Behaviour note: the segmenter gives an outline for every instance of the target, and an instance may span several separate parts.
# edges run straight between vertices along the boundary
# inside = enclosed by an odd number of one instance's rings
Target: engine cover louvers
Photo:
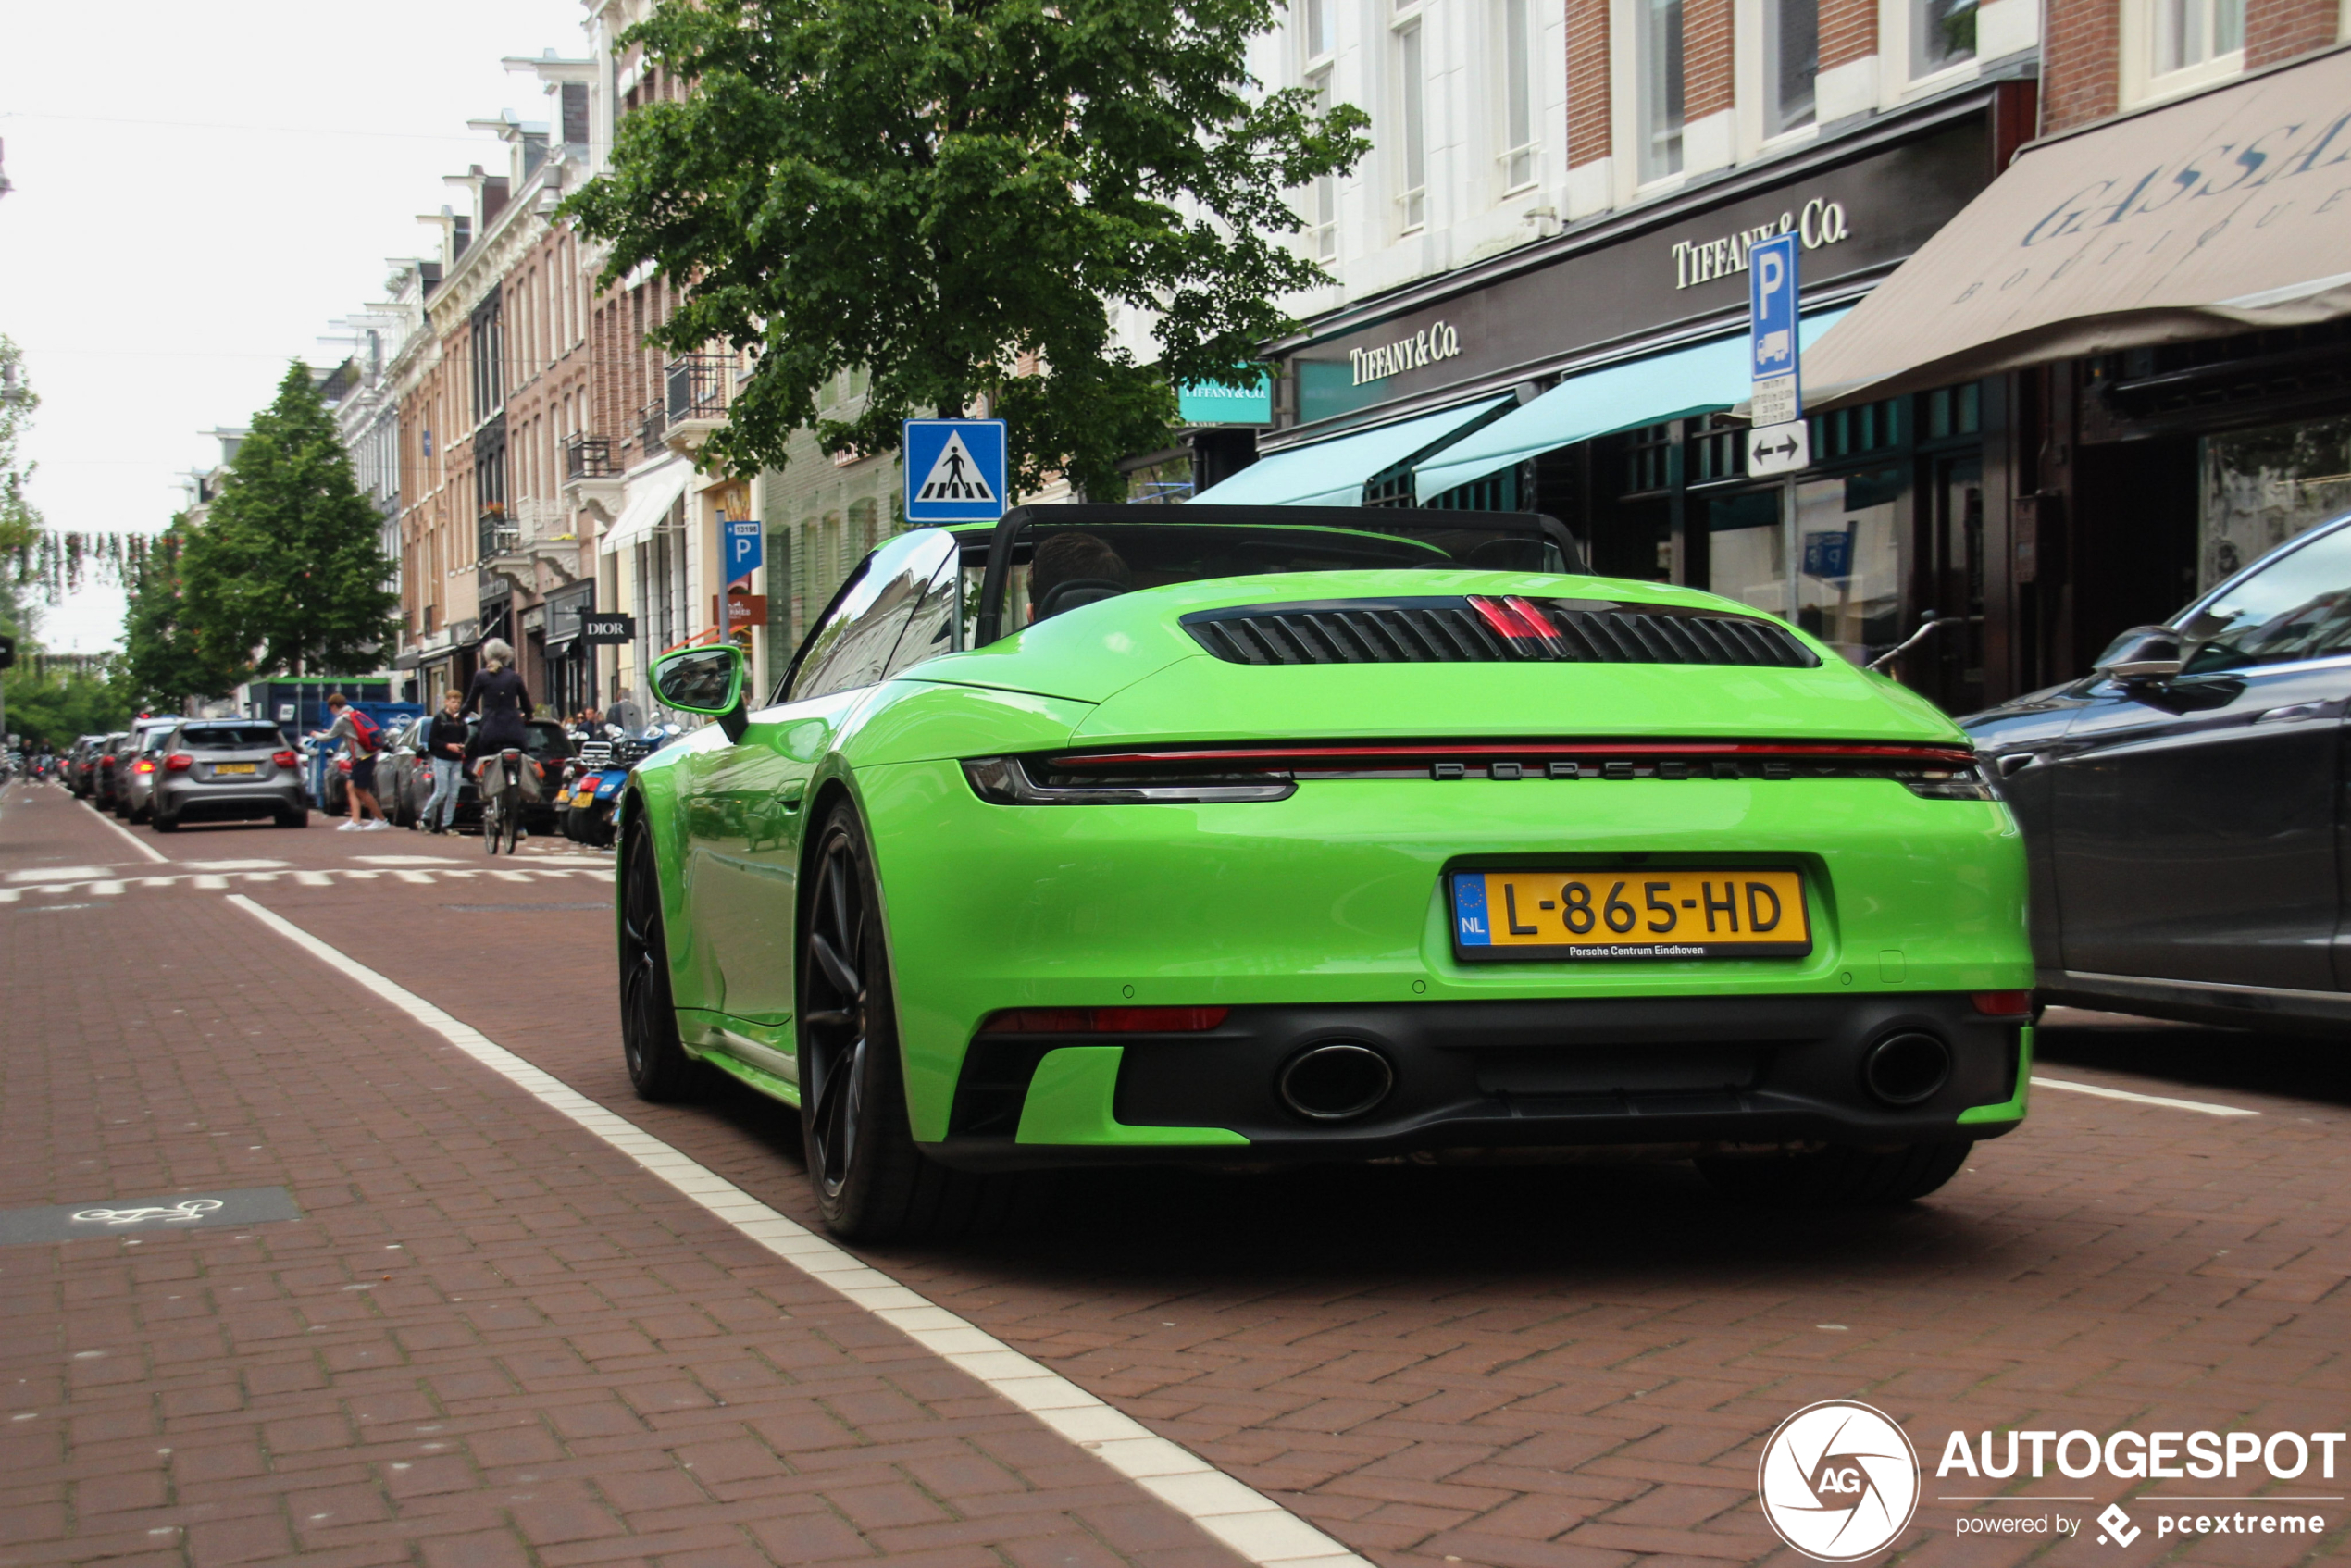
[[[1182,625],[1206,651],[1225,661],[1251,665],[1550,662],[1817,667],[1821,660],[1782,627],[1765,619],[1667,605],[1633,605],[1611,601],[1475,596],[1435,596],[1264,604],[1197,612],[1182,616]]]

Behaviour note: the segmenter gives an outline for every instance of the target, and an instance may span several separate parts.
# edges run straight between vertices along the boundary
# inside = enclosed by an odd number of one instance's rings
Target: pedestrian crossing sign
[[[919,419],[907,421],[904,428],[905,516],[914,525],[998,520],[1008,508],[1005,422],[992,419]]]

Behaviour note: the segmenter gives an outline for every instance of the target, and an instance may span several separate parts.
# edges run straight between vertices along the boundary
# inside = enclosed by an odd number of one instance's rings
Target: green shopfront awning
[[[1415,469],[1415,495],[1420,504],[1539,454],[1599,436],[1732,407],[1748,397],[1750,386],[1749,338],[1743,334],[1570,377],[1549,392],[1433,455]],[[1847,312],[1839,309],[1804,318],[1799,332],[1806,348]]]
[[[1361,505],[1364,483],[1374,476],[1431,450],[1511,400],[1499,397],[1389,425],[1386,425],[1269,454],[1249,467],[1194,496],[1189,504],[1312,505]]]

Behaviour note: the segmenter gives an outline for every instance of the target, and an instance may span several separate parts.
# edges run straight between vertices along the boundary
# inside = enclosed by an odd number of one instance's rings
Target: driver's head
[[[1059,605],[1045,609],[1055,589],[1071,582],[1108,583],[1118,593],[1132,588],[1132,574],[1125,562],[1108,543],[1087,532],[1055,532],[1048,534],[1037,546],[1031,566],[1029,591],[1032,621],[1070,606]]]

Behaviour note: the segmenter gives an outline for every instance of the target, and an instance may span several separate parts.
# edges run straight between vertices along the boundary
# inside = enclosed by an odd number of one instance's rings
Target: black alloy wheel
[[[682,1098],[692,1087],[698,1065],[686,1054],[679,1039],[670,989],[657,865],[644,831],[630,834],[621,882],[619,960],[622,1034],[626,1066],[635,1093],[648,1101],[662,1102]]]
[[[966,1229],[1005,1183],[985,1181],[933,1163],[914,1143],[904,1092],[889,960],[865,833],[852,806],[836,805],[820,830],[802,913],[798,998],[798,1055],[803,1134],[810,1180],[827,1230],[862,1242],[944,1234]]]

